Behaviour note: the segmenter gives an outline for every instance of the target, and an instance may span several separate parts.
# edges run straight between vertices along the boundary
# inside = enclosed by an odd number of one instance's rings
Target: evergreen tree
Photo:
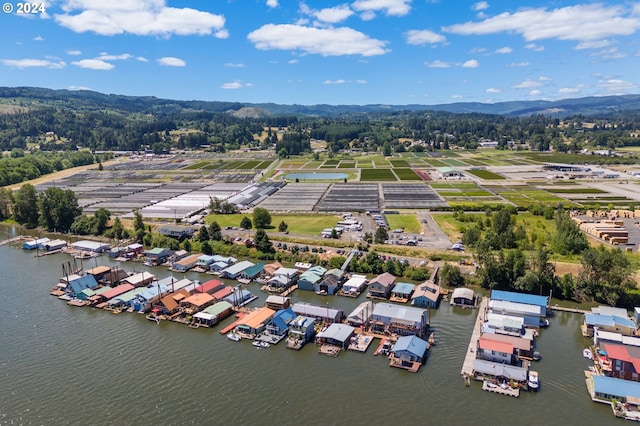
[[[221,241],[222,239],[222,234],[220,225],[215,221],[213,221],[210,226],[209,229],[209,236],[211,240],[217,241]]]
[[[266,233],[263,229],[257,229],[254,239],[255,244],[258,251],[267,254],[272,254],[276,252]]]
[[[256,228],[261,229],[265,228],[271,224],[272,218],[268,210],[260,207],[256,207],[253,211],[253,224]]]
[[[26,226],[28,228],[35,228],[38,224],[39,215],[36,191],[34,186],[30,184],[24,184],[14,195],[14,202],[13,211],[14,219],[19,223]]]
[[[251,220],[248,217],[244,216],[240,223],[240,228],[246,229],[250,229],[252,228],[252,224]]]

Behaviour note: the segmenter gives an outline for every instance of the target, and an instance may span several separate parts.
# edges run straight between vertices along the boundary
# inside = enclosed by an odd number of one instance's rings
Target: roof
[[[254,277],[258,275],[263,269],[264,268],[264,264],[262,263],[258,263],[242,271],[243,273],[250,277]]]
[[[628,316],[627,310],[624,308],[619,308],[608,306],[600,306],[591,308],[592,313],[610,316],[616,316],[624,318]]]
[[[108,249],[110,247],[108,243],[104,243],[95,241],[85,240],[80,240],[82,241],[77,241],[73,243],[72,242],[72,247],[77,248],[92,250]]]
[[[432,282],[428,281],[422,284],[421,284],[415,289],[414,293],[411,298],[413,300],[418,299],[424,297],[432,301],[437,302],[440,296],[440,286]],[[393,292],[396,292],[395,287]]]
[[[335,319],[339,317],[342,311],[338,309],[325,306],[318,306],[314,305],[304,302],[299,302],[292,305],[292,308],[295,313],[299,315],[309,316],[321,318],[331,318]]]
[[[76,294],[80,293],[83,290],[89,288],[94,288],[98,286],[98,284],[93,275],[85,275],[76,279],[69,281],[67,288],[72,290]]]
[[[625,397],[640,397],[640,383],[626,380],[609,377],[606,376],[592,375],[594,390],[596,393]]]
[[[612,343],[603,343],[602,346],[607,354],[608,358],[623,361],[632,364],[634,368],[636,373],[640,372],[640,349],[636,347]]]
[[[454,290],[452,294],[452,299],[460,298],[464,298],[472,301],[475,296],[475,292],[471,289],[462,287],[460,287],[455,289]]]
[[[232,287],[230,287],[226,286],[212,294],[212,297],[217,300],[221,300],[230,295],[233,291]]]
[[[524,325],[524,318],[520,317],[506,315],[494,313],[489,313],[486,318],[487,320],[486,322],[494,326],[505,328],[514,328],[521,329]]]
[[[405,322],[422,323],[427,310],[413,307],[407,307],[383,302],[381,303],[377,303],[374,307],[373,316],[386,317],[390,318],[393,320],[399,320]]]
[[[167,310],[172,311],[178,307],[180,300],[186,297],[189,297],[189,293],[183,289],[176,292],[170,294],[161,299],[160,302],[164,305]]]
[[[407,336],[403,336],[398,338],[391,351],[392,352],[397,352],[404,351],[420,357],[424,356],[428,348],[428,342],[416,336],[409,335]]]
[[[392,292],[395,293],[408,295],[412,293],[416,287],[415,285],[408,283],[397,283],[393,288]]]
[[[309,282],[313,284],[319,282],[326,271],[326,269],[321,267],[324,271],[318,270],[320,269],[314,269],[318,267],[314,267],[310,269],[301,274],[299,278],[300,281],[305,281]]]
[[[536,305],[514,302],[502,300],[489,300],[489,309],[497,311],[506,311],[510,313],[526,315],[542,316],[546,315],[546,308]]]
[[[125,278],[122,280],[134,285],[135,286],[140,285],[148,281],[152,281],[155,277],[154,275],[148,272],[142,272],[135,274]]]
[[[473,371],[494,376],[500,376],[523,382],[527,379],[527,369],[520,367],[478,359],[475,359],[473,365]]]
[[[265,303],[280,304],[285,304],[289,298],[285,296],[277,295],[270,295],[266,298]]]
[[[509,354],[513,354],[514,350],[513,344],[507,342],[503,342],[489,339],[485,339],[484,337],[480,337],[478,341],[479,347],[480,349],[498,352]]]
[[[197,293],[183,300],[184,303],[188,303],[197,307],[203,306],[204,305],[212,301],[213,297],[210,295],[206,293]]]
[[[90,269],[85,272],[88,274],[95,275],[99,275],[104,274],[110,271],[111,269],[110,267],[106,266],[97,266],[97,267]]]
[[[492,300],[500,300],[521,303],[535,305],[537,305],[546,309],[548,299],[546,296],[542,296],[529,294],[512,292],[500,290],[492,290],[490,298]]]
[[[271,309],[266,307],[262,307],[250,312],[243,318],[237,323],[240,325],[244,325],[248,327],[256,329],[263,325],[268,320],[275,314],[275,311]]]
[[[345,324],[339,323],[332,323],[327,329],[317,334],[317,338],[323,338],[330,339],[341,342],[346,342],[355,331],[354,327]]]
[[[193,254],[177,261],[178,262],[174,262],[174,265],[188,266],[197,263],[201,255],[202,254]]]
[[[107,299],[109,299],[113,298],[133,289],[135,287],[131,284],[126,283],[117,286],[109,290],[102,293],[102,296]]]
[[[362,288],[363,288],[367,281],[367,277],[360,275],[352,275],[352,277],[343,284],[343,289],[348,291],[348,290],[353,288],[358,290]]]
[[[213,279],[206,282],[195,288],[194,292],[203,293],[208,293],[212,291],[217,291],[224,285],[221,281],[214,279]]]
[[[280,268],[283,266],[280,262],[276,261],[276,262],[271,263],[264,266],[264,271],[269,275],[273,275],[273,272],[279,268]]]
[[[635,324],[631,319],[615,316],[603,315],[599,314],[589,313],[585,315],[585,324],[592,326],[610,326],[608,327],[621,326],[631,328],[636,328]]]
[[[356,323],[361,324],[370,319],[373,309],[373,303],[370,301],[365,301],[361,303],[348,315],[347,320],[352,323]]]
[[[145,252],[146,254],[151,255],[158,255],[163,254],[169,251],[170,250],[166,248],[154,247],[154,248]]]
[[[602,341],[607,341],[617,343],[621,343],[625,345],[634,346],[640,346],[640,337],[626,336],[616,332],[611,332],[596,328],[594,331],[594,341],[597,341],[599,343]]]
[[[246,260],[237,263],[227,268],[225,268],[222,272],[229,275],[236,275],[245,270],[255,265],[251,262]]]
[[[370,282],[371,284],[376,283],[377,283],[386,288],[390,286],[395,282],[396,278],[395,276],[389,273],[385,272],[385,273],[379,275]]]
[[[532,350],[533,341],[525,338],[502,334],[484,333],[481,338],[482,339],[509,343],[516,349],[528,351]]]
[[[298,274],[298,269],[281,267],[274,271],[273,275],[284,275],[290,278]]]
[[[216,317],[228,310],[232,309],[233,307],[234,306],[230,303],[225,301],[220,301],[206,308],[202,311],[212,315]]]

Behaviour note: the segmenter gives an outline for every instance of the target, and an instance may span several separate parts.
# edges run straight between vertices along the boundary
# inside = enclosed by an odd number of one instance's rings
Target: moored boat
[[[539,381],[538,372],[530,370],[528,373],[527,384],[528,388],[533,391],[537,391],[539,388]]]
[[[585,348],[583,351],[583,356],[587,359],[592,360],[593,358],[592,353],[590,348]]]
[[[256,341],[258,340],[251,342],[253,343],[251,344],[257,348],[269,348],[270,346],[271,345],[267,342],[263,341]]]
[[[233,341],[238,342],[241,340],[241,337],[232,331],[226,334],[227,338]]]

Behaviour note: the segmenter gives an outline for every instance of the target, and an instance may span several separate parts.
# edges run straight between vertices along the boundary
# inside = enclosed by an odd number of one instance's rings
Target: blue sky
[[[61,89],[88,89],[106,93],[155,96],[164,98],[295,104],[436,104],[458,102],[496,102],[512,100],[556,99],[619,94],[640,93],[640,2],[608,0],[603,2],[550,0],[544,1],[385,0],[321,1],[257,0],[57,0],[44,2],[44,12],[16,14],[17,2],[6,2],[14,11],[0,14],[3,42],[0,51],[0,86],[34,86]]]

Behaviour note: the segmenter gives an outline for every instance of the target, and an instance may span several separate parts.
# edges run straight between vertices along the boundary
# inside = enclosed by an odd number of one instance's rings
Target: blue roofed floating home
[[[296,317],[296,315],[290,307],[289,308],[281,309],[276,312],[266,326],[266,329],[256,338],[259,340],[265,341],[272,344],[277,344],[288,335],[289,327]]]
[[[374,304],[374,308],[371,319],[371,327],[373,331],[383,334],[389,333],[396,334],[400,336],[407,335],[414,335],[424,338],[429,328],[427,310],[413,307],[407,307],[384,302]]]
[[[409,301],[414,292],[417,287],[413,284],[401,282],[396,284],[393,287],[391,291],[390,300],[397,303],[405,303]]]
[[[614,316],[592,313],[588,313],[584,315],[584,320],[581,327],[584,336],[593,336],[595,328],[606,331],[615,332],[628,336],[632,336],[635,335],[636,329],[636,324],[630,319],[626,317]]]
[[[640,400],[640,383],[611,377],[597,375],[593,374],[587,380],[587,386],[593,401],[610,404],[612,399],[625,403],[631,400],[637,401]]]
[[[425,356],[428,349],[428,342],[414,335],[400,336],[390,351],[390,366],[406,369],[412,372],[417,372],[419,368],[425,360]]]
[[[84,275],[68,281],[66,288],[66,292],[72,296],[77,297],[79,293],[86,289],[94,289],[99,286],[96,280],[93,275]]]
[[[33,250],[39,248],[40,245],[48,242],[52,240],[46,237],[38,239],[30,240],[23,242],[22,247],[22,249],[27,250]]]
[[[299,315],[290,324],[286,344],[286,348],[298,350],[306,343],[312,340],[315,335],[315,325],[316,321],[315,318],[307,317]]]

